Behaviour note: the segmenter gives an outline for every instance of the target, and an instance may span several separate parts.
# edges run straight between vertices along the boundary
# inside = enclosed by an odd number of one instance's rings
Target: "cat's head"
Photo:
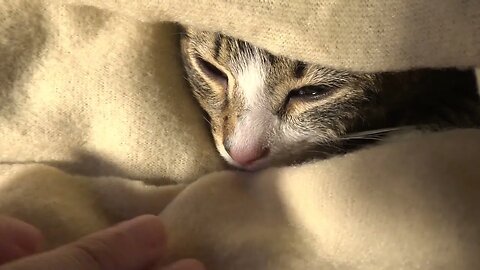
[[[208,115],[214,140],[217,148],[226,161],[237,167],[245,169],[257,169],[268,165],[298,161],[309,155],[321,155],[325,148],[334,147],[341,136],[350,131],[375,107],[371,104],[377,91],[377,81],[374,75],[354,73],[336,70],[271,54],[246,42],[217,33],[186,29],[181,41],[182,53],[188,78],[193,88],[194,95]]]

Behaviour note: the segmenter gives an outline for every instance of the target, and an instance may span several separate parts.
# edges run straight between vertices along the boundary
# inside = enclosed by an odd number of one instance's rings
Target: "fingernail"
[[[206,269],[204,265],[199,261],[194,259],[183,259],[167,266],[165,266],[157,270],[204,270]]]

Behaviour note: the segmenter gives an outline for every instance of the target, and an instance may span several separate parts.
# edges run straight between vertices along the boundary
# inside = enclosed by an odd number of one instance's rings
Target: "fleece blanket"
[[[336,67],[364,71],[399,70],[422,67],[475,67],[480,63],[480,1],[404,1],[392,3],[377,0],[361,1],[256,1],[250,0],[218,1],[206,0],[192,1],[0,0],[0,213],[17,217],[38,226],[46,235],[51,248],[124,219],[146,213],[162,215],[169,237],[169,252],[166,261],[184,257],[194,257],[204,261],[210,269],[480,269],[480,264],[480,195],[480,130],[459,130],[430,134],[411,134],[347,155],[294,167],[274,168],[254,173],[229,171],[214,149],[208,130],[184,80],[178,47],[179,30],[173,22],[219,31],[241,38],[279,54]]]

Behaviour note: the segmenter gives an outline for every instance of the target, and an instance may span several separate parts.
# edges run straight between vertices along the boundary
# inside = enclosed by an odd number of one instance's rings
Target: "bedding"
[[[387,4],[383,1],[260,1],[242,0],[228,1],[70,0],[48,1],[0,0],[0,214],[14,216],[38,226],[45,232],[50,248],[66,243],[122,220],[142,214],[159,214],[165,222],[169,237],[169,252],[166,261],[182,257],[196,257],[211,269],[480,269],[480,213],[477,208],[480,202],[480,130],[462,129],[430,134],[414,133],[354,153],[298,166],[247,173],[230,170],[216,153],[201,111],[191,96],[185,80],[178,50],[179,23],[223,32],[246,40],[277,53],[334,67],[363,71],[388,71],[427,67],[476,67],[480,62],[480,2],[447,0],[440,2],[405,1]]]

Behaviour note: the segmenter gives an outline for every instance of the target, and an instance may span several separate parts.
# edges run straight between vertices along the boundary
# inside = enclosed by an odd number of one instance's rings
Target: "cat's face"
[[[237,167],[245,169],[257,169],[269,165],[299,161],[310,154],[318,155],[330,147],[334,148],[340,137],[355,128],[372,109],[371,102],[377,91],[375,75],[357,74],[335,70],[274,55],[245,42],[216,33],[187,29],[181,41],[183,56],[188,78],[193,88],[195,96],[209,117],[213,136],[217,149],[227,162]]]

